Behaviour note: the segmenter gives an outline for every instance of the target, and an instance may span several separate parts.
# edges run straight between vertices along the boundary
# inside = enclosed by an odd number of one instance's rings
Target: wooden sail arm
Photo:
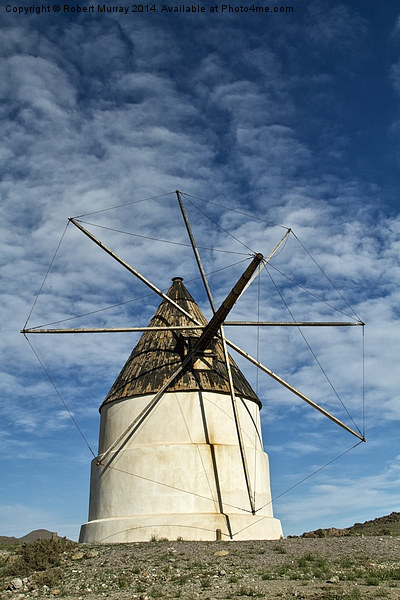
[[[243,290],[242,293],[244,293],[247,288],[260,273],[277,251],[282,244],[286,239],[291,232],[291,230],[289,227],[281,239],[276,245],[268,256],[264,258],[263,259],[262,263],[256,271],[249,280],[247,284]]]
[[[194,348],[195,352],[201,352],[207,348],[211,340],[217,333],[220,327],[244,289],[252,275],[264,257],[259,252],[253,259],[252,261],[230,292],[207,325],[197,342]]]
[[[177,197],[185,225],[196,261],[203,283],[205,289],[214,315],[216,311],[216,306],[209,285],[195,241],[191,228],[190,224],[181,196],[180,192],[176,190]]]
[[[157,294],[170,303],[193,322],[197,322],[192,315],[186,311],[174,301],[165,294],[136,270],[122,259],[115,253],[92,234],[73,218],[69,218],[70,223],[71,222],[88,237],[108,254],[111,256],[125,268],[145,284]]]
[[[237,401],[234,388],[232,372],[223,325],[221,325],[220,330],[225,362],[227,370],[230,393],[236,431],[238,439],[238,443],[244,475],[251,511],[253,515],[256,514],[255,501],[252,489],[246,454],[245,450],[240,422],[239,411],[237,405]]]
[[[340,420],[323,408],[309,398],[304,394],[291,385],[283,379],[274,373],[264,365],[243,350],[231,341],[226,340],[227,344],[232,348],[275,380],[299,397],[325,416],[344,429],[359,439],[364,442],[366,441],[365,437],[352,429]]]
[[[204,286],[211,306],[214,313],[215,313],[216,309],[215,305],[207,279],[193,235],[180,192],[176,189],[176,193],[183,218],[196,260]],[[253,274],[240,294],[243,294],[247,288],[258,275],[277,251],[292,230],[289,228],[267,257],[263,259],[263,264],[259,266],[257,270]]]
[[[22,330],[19,332],[26,334],[35,334],[39,333],[52,334],[64,334],[87,333],[117,333],[150,331],[154,332],[171,331],[187,331],[205,329],[205,325],[184,325],[178,326],[150,326],[103,328],[79,328],[51,329],[35,328]]]
[[[45,333],[46,334],[83,333],[111,333],[153,331],[155,332],[164,331],[185,331],[204,329],[205,325],[198,325],[154,326],[121,327],[109,328],[57,328],[47,329],[39,327],[20,330],[20,333],[27,334]],[[309,327],[313,326],[317,327],[330,326],[334,327],[339,326],[347,327],[354,326],[364,326],[364,322],[277,322],[239,321],[225,321],[224,326],[286,326]]]
[[[103,462],[110,453],[129,433],[132,435],[144,421],[161,399],[170,385],[186,367],[191,361],[195,353],[195,346],[187,355],[182,363],[173,373],[163,385],[154,397],[150,401],[137,417],[131,422],[115,440],[103,454],[99,455],[97,462],[98,465],[103,465]]]

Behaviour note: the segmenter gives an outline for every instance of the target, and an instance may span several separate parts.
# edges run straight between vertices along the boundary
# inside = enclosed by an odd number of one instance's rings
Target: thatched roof
[[[201,330],[189,331],[146,331],[142,335],[105,399],[103,404],[126,398],[156,393],[180,365],[187,352],[193,345],[193,340],[200,336]],[[208,349],[200,355],[195,357],[193,361],[169,386],[168,391],[199,390],[229,393],[228,377],[221,343],[216,336],[212,341]],[[167,295],[183,308],[200,323],[206,325],[207,321],[180,278],[174,278]],[[166,300],[163,300],[149,324],[150,327],[189,325],[193,325],[192,321]],[[231,367],[236,395],[255,401],[261,406],[261,402],[231,357],[230,360]]]

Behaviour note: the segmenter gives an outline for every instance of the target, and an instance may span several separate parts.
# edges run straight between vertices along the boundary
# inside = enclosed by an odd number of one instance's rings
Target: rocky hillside
[[[314,538],[339,537],[350,536],[383,536],[387,535],[396,536],[400,536],[400,512],[392,512],[391,514],[361,523],[356,523],[352,526],[344,529],[331,528],[323,529],[319,529],[309,532],[304,533],[299,537]]]
[[[385,535],[400,536],[400,512],[392,512],[392,514],[362,523],[355,523],[350,529],[351,535],[357,535],[361,534],[366,535],[374,535],[378,536]]]
[[[0,548],[10,546],[10,547],[21,544],[30,542],[35,541],[39,539],[61,539],[57,534],[57,533],[49,531],[45,529],[37,529],[39,530],[34,530],[24,536],[20,538],[15,537],[11,536],[0,536]]]

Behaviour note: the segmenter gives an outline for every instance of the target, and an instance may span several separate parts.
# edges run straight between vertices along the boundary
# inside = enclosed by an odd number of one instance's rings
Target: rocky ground
[[[155,540],[145,543],[105,546],[80,545],[65,541],[47,540],[35,549],[36,542],[1,551],[0,566],[0,599],[61,597],[68,600],[133,599],[143,600],[156,599],[243,600],[247,598],[325,600],[400,599],[400,536],[335,535],[334,537],[308,537],[290,538],[278,541],[234,542],[195,542]]]

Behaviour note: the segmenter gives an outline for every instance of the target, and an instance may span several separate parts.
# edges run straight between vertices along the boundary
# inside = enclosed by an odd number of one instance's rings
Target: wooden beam
[[[261,270],[265,267],[270,260],[277,251],[281,245],[285,240],[292,230],[288,228],[284,235],[271,252],[268,256],[269,257],[263,258],[263,259],[262,263],[250,279],[245,287],[242,292],[243,293],[256,277],[260,274]]]
[[[182,201],[180,192],[176,189],[176,193],[181,211],[190,241],[195,257],[204,286],[214,315],[216,311],[216,307],[202,263],[195,241],[183,202]]]
[[[83,333],[116,333],[150,331],[186,331],[204,329],[206,325],[190,325],[172,326],[151,326],[124,327],[106,328],[56,328],[48,329],[37,327],[38,328],[24,329],[20,330],[20,333],[27,334],[35,334],[42,333],[46,334]],[[286,327],[290,326],[305,327],[322,327],[327,326],[338,327],[364,326],[364,322],[271,322],[241,321],[224,321],[224,326],[255,326],[266,327],[275,326]]]
[[[87,333],[112,333],[131,332],[152,331],[156,332],[159,331],[180,331],[205,329],[204,325],[185,325],[181,326],[155,326],[108,328],[87,328],[53,329],[44,329],[40,328],[26,329],[21,330],[20,332],[26,334],[36,334],[40,333],[51,334],[64,334]]]
[[[195,350],[200,352],[207,348],[208,345],[217,332],[237,300],[246,286],[252,275],[264,257],[259,252],[253,259],[251,263],[237,282],[207,325],[195,346]]]
[[[364,436],[356,432],[340,420],[320,406],[294,387],[279,376],[274,373],[264,365],[243,350],[234,343],[227,340],[228,345],[275,380],[299,397],[325,416],[350,433],[359,439],[365,442],[366,440]]]
[[[196,322],[192,315],[191,315],[165,294],[158,288],[148,280],[135,269],[127,263],[80,224],[73,218],[69,218],[70,223],[71,222],[88,237],[108,254],[114,258],[120,264],[145,284],[157,294],[180,310],[181,313],[185,314],[191,321]]]

